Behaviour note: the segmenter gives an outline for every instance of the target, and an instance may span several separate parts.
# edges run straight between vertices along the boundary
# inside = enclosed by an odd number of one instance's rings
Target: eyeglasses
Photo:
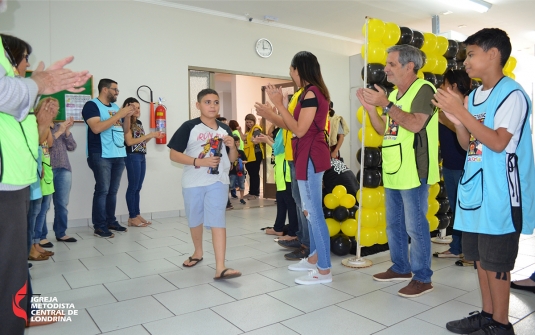
[[[113,90],[117,93],[121,92],[118,90],[120,89],[114,88],[108,88],[109,90]]]

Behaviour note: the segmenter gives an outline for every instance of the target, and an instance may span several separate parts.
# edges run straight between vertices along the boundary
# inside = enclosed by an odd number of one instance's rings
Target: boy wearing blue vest
[[[92,207],[92,222],[94,226],[94,236],[113,239],[114,235],[110,230],[125,232],[128,230],[118,223],[115,216],[116,202],[116,195],[119,188],[121,178],[125,165],[124,159],[126,153],[122,120],[135,112],[132,104],[121,109],[115,104],[119,91],[117,82],[110,79],[101,79],[98,84],[99,96],[87,102],[83,107],[82,115],[87,125],[87,161],[96,181]]]
[[[511,44],[506,32],[496,28],[480,30],[465,41],[467,57],[464,63],[466,71],[471,78],[481,78],[483,84],[465,99],[464,105],[450,89],[437,91],[433,102],[454,123],[458,141],[464,149],[473,145],[479,149],[468,153],[459,184],[455,216],[455,229],[463,231],[463,251],[466,259],[474,262],[477,270],[482,298],[482,311],[473,313],[467,318],[446,323],[447,330],[461,334],[514,334],[514,330],[508,319],[510,288],[510,273],[514,266],[517,254],[520,233],[532,234],[535,227],[535,168],[529,121],[531,110],[531,102],[521,86],[512,79],[503,75],[503,68],[511,54]]]

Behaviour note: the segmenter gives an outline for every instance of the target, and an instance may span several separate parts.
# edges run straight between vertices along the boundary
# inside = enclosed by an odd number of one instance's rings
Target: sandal
[[[452,253],[448,250],[441,252],[435,252],[433,255],[433,257],[442,258],[461,258],[462,256],[462,254],[457,255]]]
[[[215,277],[214,276],[214,280],[228,279],[239,277],[242,275],[239,271],[235,273],[231,274],[226,274],[228,270],[232,270],[234,269],[226,268],[221,272],[219,276]]]
[[[254,200],[258,198],[258,197],[254,195],[249,194],[245,197],[249,200]]]
[[[153,224],[152,223],[151,221],[148,221],[141,216],[142,215],[139,215],[135,218],[137,218],[143,223],[149,225]]]
[[[49,259],[49,256],[45,256],[44,254],[39,253],[39,255],[38,256],[34,256],[30,255],[28,256],[28,260],[35,261],[44,261]]]
[[[53,256],[54,254],[54,252],[48,251],[46,250],[43,252],[38,251],[42,254],[40,255],[49,256]]]
[[[141,221],[139,221],[139,224],[136,224],[134,220],[134,219],[129,218],[128,221],[128,226],[131,227],[129,226],[136,227],[147,227],[148,225],[148,223],[145,223]]]
[[[187,266],[184,262],[183,265],[185,267],[193,267],[203,260],[203,257],[202,257],[199,259],[190,257],[189,256],[187,261],[191,263],[191,262],[195,262],[195,263],[188,265]]]

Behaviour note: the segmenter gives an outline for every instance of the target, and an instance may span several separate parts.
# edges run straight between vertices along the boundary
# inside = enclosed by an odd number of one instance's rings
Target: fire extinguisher
[[[159,98],[159,102],[157,107],[155,110],[155,117],[156,131],[162,132],[163,136],[164,137],[158,138],[156,139],[156,143],[159,144],[165,144],[167,143],[166,138],[166,108],[162,103],[162,98]]]

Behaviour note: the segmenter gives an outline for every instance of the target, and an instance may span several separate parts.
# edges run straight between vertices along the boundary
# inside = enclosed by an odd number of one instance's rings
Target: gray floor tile
[[[72,273],[64,274],[65,278],[69,284],[73,289],[82,287],[91,286],[108,282],[118,281],[128,279],[130,278],[115,266],[110,268],[106,268],[90,270],[89,271]]]
[[[131,278],[135,278],[169,272],[175,271],[179,269],[179,267],[165,259],[157,259],[152,261],[142,262],[135,264],[119,265],[118,268]]]
[[[191,287],[154,295],[155,298],[176,315],[184,314],[236,301],[235,299],[208,284]]]
[[[242,331],[212,311],[210,310],[203,310],[201,311],[193,312],[188,314],[165,319],[163,320],[144,324],[145,328],[153,335],[171,335],[179,333],[186,334],[216,334],[232,335],[242,333]]]
[[[303,312],[307,313],[333,305],[354,298],[354,296],[344,293],[323,285],[300,285],[269,293],[267,294]]]
[[[85,309],[78,310],[78,315],[73,315],[70,322],[56,322],[56,323],[44,326],[26,328],[24,335],[51,335],[68,334],[87,335],[100,334],[101,332]]]
[[[276,281],[260,275],[258,274],[250,274],[229,280],[225,280],[215,281],[209,285],[211,285],[232,297],[238,300],[287,288],[287,286]]]
[[[105,283],[104,285],[116,299],[120,301],[148,296],[164,292],[167,292],[177,290],[177,287],[173,285],[159,275],[152,276],[148,276],[139,278],[120,281],[109,283]]]

